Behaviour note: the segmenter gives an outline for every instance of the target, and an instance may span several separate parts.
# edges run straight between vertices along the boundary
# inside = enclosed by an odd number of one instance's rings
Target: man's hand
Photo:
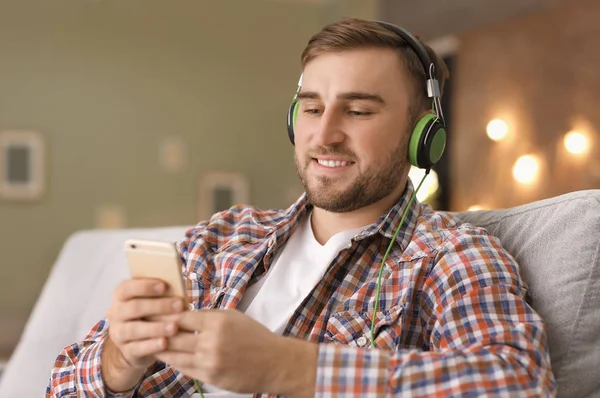
[[[168,339],[168,349],[155,356],[188,376],[230,391],[242,393],[266,392],[297,397],[303,396],[310,397],[314,396],[318,355],[318,345],[304,341],[278,336],[253,319],[236,310],[203,310],[183,313],[178,322],[180,333]]]
[[[131,279],[123,282],[115,289],[107,316],[109,324],[109,337],[105,344],[102,354],[101,362],[103,379],[107,388],[116,392],[125,391],[135,386],[148,367],[156,361],[154,354],[164,350],[167,346],[167,338],[174,335],[177,331],[177,324],[164,315],[180,313],[183,309],[183,300],[171,297],[163,297],[165,290],[165,284],[159,280],[151,279]],[[155,320],[162,315],[165,321]],[[152,317],[152,321],[144,320]]]

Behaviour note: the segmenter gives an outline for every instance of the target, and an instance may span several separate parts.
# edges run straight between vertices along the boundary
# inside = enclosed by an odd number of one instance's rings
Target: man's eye
[[[322,112],[318,109],[314,108],[309,108],[304,110],[304,113],[311,115],[317,115]]]
[[[361,117],[368,116],[372,114],[372,112],[362,111],[357,111],[351,110],[347,112],[352,116]]]

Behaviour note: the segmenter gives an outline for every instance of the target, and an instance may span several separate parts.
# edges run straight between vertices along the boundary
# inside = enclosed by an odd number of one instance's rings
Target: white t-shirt
[[[331,237],[325,245],[321,245],[315,238],[311,225],[311,213],[302,220],[282,250],[276,254],[268,271],[260,280],[247,288],[238,305],[238,309],[262,324],[276,334],[281,334],[293,313],[323,277],[329,265],[337,254],[345,247],[349,245],[352,237],[356,235],[365,227],[341,232]],[[252,394],[237,394],[205,384],[203,388],[205,398],[251,398]],[[199,393],[192,396],[199,397]]]

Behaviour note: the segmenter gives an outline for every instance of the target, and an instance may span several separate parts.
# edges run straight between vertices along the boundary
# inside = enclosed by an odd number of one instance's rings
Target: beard
[[[359,163],[354,163],[353,167],[358,168],[358,175],[348,185],[348,176],[334,177],[310,175],[308,169],[314,158],[320,155],[341,156],[347,159],[356,159],[354,153],[337,145],[316,148],[301,159],[295,153],[295,162],[298,175],[306,191],[308,200],[312,205],[330,212],[341,213],[353,211],[377,202],[393,193],[403,179],[406,170],[408,166],[407,149],[408,144],[407,140],[401,140],[398,146],[393,150],[379,163],[368,165],[361,170]]]

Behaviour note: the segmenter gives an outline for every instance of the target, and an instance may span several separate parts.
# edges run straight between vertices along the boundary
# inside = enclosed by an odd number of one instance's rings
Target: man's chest
[[[273,300],[273,308],[280,307],[281,301],[296,302],[290,309],[280,330],[282,334],[315,342],[334,343],[360,347],[369,347],[372,329],[376,346],[394,350],[403,344],[402,340],[415,341],[415,316],[419,311],[416,298],[419,290],[414,288],[421,282],[425,264],[420,260],[401,261],[401,253],[391,252],[383,267],[379,281],[382,254],[378,252],[379,244],[350,246],[339,251],[312,279],[308,287],[304,281],[302,297],[290,297],[298,294],[293,285],[298,278],[293,271],[286,280],[286,262],[276,261],[275,251],[268,245],[237,244],[221,252],[204,256],[200,263],[188,264],[187,285],[189,298],[195,309],[205,308],[246,310],[249,306],[244,304],[244,296],[250,286],[276,271],[274,267],[280,267],[280,272],[271,287],[278,294],[266,294],[261,305],[269,306],[269,300]],[[307,263],[307,273],[312,272],[311,263]]]

